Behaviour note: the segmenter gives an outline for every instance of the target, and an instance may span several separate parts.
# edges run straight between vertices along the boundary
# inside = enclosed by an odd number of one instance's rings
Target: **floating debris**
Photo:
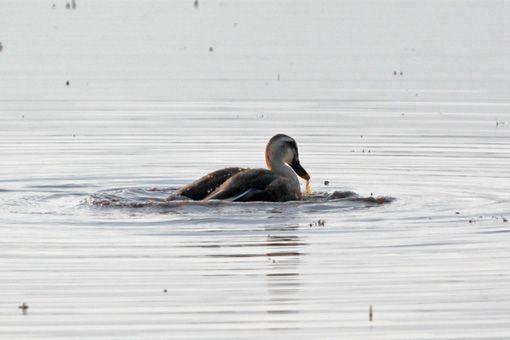
[[[209,47],[209,52],[213,52],[213,47]]]
[[[66,9],[70,9],[71,8],[71,4],[70,3],[66,3]]]
[[[373,308],[371,304],[369,307],[369,321],[372,322],[373,320]]]
[[[325,226],[325,220],[320,219],[317,221],[309,224],[309,228],[310,227],[316,226],[314,227],[321,226]]]
[[[325,187],[326,185],[327,187],[330,183],[330,181],[326,180],[324,182]]]
[[[198,10],[199,6],[199,1],[197,0],[195,0],[193,4],[195,8],[197,8]]]
[[[167,293],[167,289],[164,289],[163,292],[166,293]]]
[[[496,221],[500,221],[504,223],[509,221],[508,220],[507,218],[503,216],[499,216],[493,215],[489,217],[490,216],[486,216],[480,215],[481,216],[474,217],[469,219],[468,221],[469,223],[484,222],[491,221],[489,220]]]
[[[1,42],[0,43],[0,52],[2,52],[3,48],[3,46]]]
[[[22,304],[17,307],[22,310],[23,314],[27,314],[26,313],[29,308],[28,304],[25,302],[22,303]]]
[[[65,86],[69,86],[70,84],[69,80],[67,80],[65,84],[67,85]]]
[[[280,81],[280,73],[278,73],[277,76],[277,81]]]
[[[74,10],[77,8],[76,1],[74,0],[72,0],[71,4],[71,8]]]

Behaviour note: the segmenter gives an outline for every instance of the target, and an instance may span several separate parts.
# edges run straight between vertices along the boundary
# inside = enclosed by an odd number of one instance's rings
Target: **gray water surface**
[[[182,106],[175,102],[158,102],[158,111],[135,109],[125,112],[86,108],[110,103],[81,103],[83,109],[54,114],[48,102],[48,114],[11,112],[2,114],[1,152],[3,161],[1,179],[2,233],[0,253],[0,328],[5,338],[67,338],[77,332],[84,337],[120,338],[125,337],[162,338],[172,337],[223,338],[289,336],[406,339],[446,338],[503,339],[508,332],[510,260],[508,256],[510,183],[507,170],[510,166],[509,127],[499,126],[478,109],[467,112],[445,112],[425,111],[423,104],[389,104],[356,103],[356,110],[344,102],[295,103],[258,102],[265,115],[241,102],[205,103]],[[314,192],[355,191],[362,196],[391,196],[397,200],[380,205],[354,201],[273,204],[269,203],[192,204],[185,206],[159,205],[173,189],[223,165],[263,166],[264,143],[275,132],[287,132],[298,140],[302,163],[311,175]],[[100,206],[92,201],[114,194],[128,202],[147,202],[139,206]],[[25,315],[16,307],[24,301],[30,306]],[[375,314],[371,323],[367,317],[370,304]],[[498,109],[507,112],[509,106],[504,102]]]

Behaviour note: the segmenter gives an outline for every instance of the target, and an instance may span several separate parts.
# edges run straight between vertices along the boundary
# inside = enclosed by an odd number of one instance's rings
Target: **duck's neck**
[[[270,165],[270,170],[274,172],[276,175],[284,177],[289,179],[293,186],[296,190],[300,190],[300,184],[298,178],[295,173],[290,166],[281,161],[276,161],[278,162],[270,162],[269,167]]]

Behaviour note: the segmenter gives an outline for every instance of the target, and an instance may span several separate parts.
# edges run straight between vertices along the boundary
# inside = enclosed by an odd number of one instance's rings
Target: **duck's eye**
[[[295,141],[287,141],[286,143],[288,147],[289,147],[294,150],[297,150],[297,145]]]

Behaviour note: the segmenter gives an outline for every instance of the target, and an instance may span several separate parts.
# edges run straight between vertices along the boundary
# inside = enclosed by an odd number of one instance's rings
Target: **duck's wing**
[[[263,201],[274,201],[273,197],[272,196],[268,194],[267,188],[265,189],[259,189],[251,188],[237,196],[227,199],[233,202],[242,202]]]
[[[277,177],[274,173],[266,169],[248,169],[238,173],[230,178],[226,181],[212,193],[204,199],[220,199],[224,200],[227,199],[235,201],[253,201],[257,200],[264,201],[269,199],[265,197],[265,190]]]
[[[234,167],[230,167],[214,171],[177,190],[177,194],[190,198],[194,200],[201,200],[205,198],[223,184],[226,180],[246,169]]]
[[[300,200],[301,198],[301,192],[292,189],[288,179],[280,177],[277,177],[269,183],[264,189],[251,188],[242,193],[236,197],[232,198],[231,201],[241,202],[258,201],[281,202]]]

